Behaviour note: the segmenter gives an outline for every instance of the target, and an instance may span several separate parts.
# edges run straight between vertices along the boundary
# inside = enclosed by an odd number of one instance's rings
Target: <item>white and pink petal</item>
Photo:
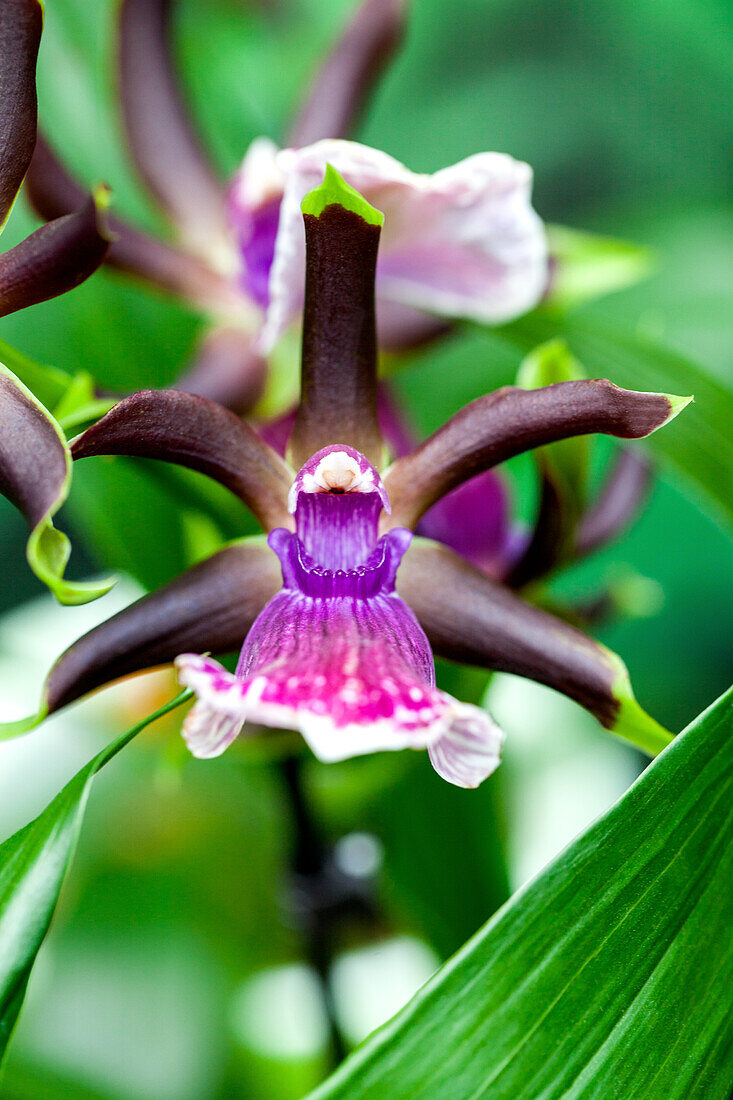
[[[548,277],[548,247],[543,225],[531,204],[532,173],[528,165],[500,153],[480,153],[432,175],[413,173],[390,155],[353,142],[329,139],[301,149],[285,149],[276,154],[276,164],[285,182],[269,283],[269,302],[260,344],[269,350],[303,303],[305,244],[300,205],[305,194],[320,183],[329,163],[385,217],[377,269],[377,296],[442,316],[498,323],[512,319],[535,305],[546,289]]]

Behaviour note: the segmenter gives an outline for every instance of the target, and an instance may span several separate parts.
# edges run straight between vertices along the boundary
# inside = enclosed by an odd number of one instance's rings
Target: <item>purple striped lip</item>
[[[246,722],[299,729],[318,758],[331,761],[380,750],[427,747],[434,767],[447,780],[463,787],[476,787],[498,764],[503,735],[483,709],[461,703],[437,688],[430,645],[411,608],[395,593],[395,578],[413,533],[397,527],[378,539],[377,523],[387,497],[377,471],[355,450],[338,444],[314,454],[297,475],[291,494],[297,532],[274,529],[267,540],[282,565],[283,587],[258,616],[244,642],[234,676],[210,658],[186,653],[176,660],[181,682],[195,690],[197,700],[184,725],[184,736],[194,756],[217,756],[238,736]]]

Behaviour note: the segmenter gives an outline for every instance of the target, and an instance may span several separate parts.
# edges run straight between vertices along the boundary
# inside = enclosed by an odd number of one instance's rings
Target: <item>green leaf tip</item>
[[[669,423],[673,419],[694,400],[694,395],[688,396],[678,396],[666,393],[666,397],[670,404],[671,410],[669,415],[665,423]]]
[[[359,216],[368,224],[382,227],[384,220],[384,215],[369,204],[360,193],[346,183],[339,173],[327,163],[323,182],[318,187],[306,194],[301,204],[302,214],[319,218],[327,207],[337,205]]]
[[[70,555],[71,547],[68,537],[62,532],[55,528],[49,514],[32,532],[26,545],[26,558],[31,569],[35,574],[49,589],[60,603],[67,606],[82,605],[95,600],[109,592],[116,584],[116,578],[109,578],[96,582],[78,582],[65,579],[63,574]]]
[[[0,742],[13,739],[23,735],[31,731],[40,725],[44,721],[48,714],[48,707],[44,698],[39,709],[35,714],[19,719],[4,722],[0,722]]]
[[[672,742],[674,736],[644,710],[635,699],[626,667],[619,657],[609,650],[609,654],[613,659],[617,672],[612,691],[619,705],[616,715],[610,730],[617,736],[625,740],[652,757],[657,755]]]

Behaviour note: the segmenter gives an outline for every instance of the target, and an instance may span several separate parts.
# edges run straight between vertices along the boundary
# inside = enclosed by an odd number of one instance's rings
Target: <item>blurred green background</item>
[[[326,1070],[328,1057],[321,991],[304,958],[302,936],[283,921],[282,904],[293,825],[277,764],[237,748],[213,763],[186,758],[174,716],[118,758],[97,781],[75,863],[16,1038],[2,1095],[10,1100],[212,1100],[300,1097]],[[572,4],[484,0],[415,0],[405,47],[381,85],[357,136],[426,172],[483,149],[504,150],[534,165],[536,209],[550,221],[635,240],[656,250],[656,269],[648,281],[583,308],[586,316],[657,338],[730,385],[733,381],[730,167],[731,9],[714,0],[589,0]],[[341,855],[376,872],[384,916],[376,926],[352,922],[341,930],[331,987],[346,1040],[355,1042],[390,1013],[522,882],[629,785],[641,761],[601,732],[586,714],[546,689],[498,676],[489,689],[490,708],[509,733],[505,765],[478,793],[457,792],[435,778],[422,755],[370,758],[328,768],[308,764],[307,785],[325,836],[352,836]],[[641,703],[670,728],[680,729],[730,681],[732,598],[730,540],[678,474],[662,468],[648,507],[629,535],[558,582],[558,592],[586,595],[624,566],[658,583],[664,599],[654,615],[609,624],[598,635],[625,658]],[[192,559],[191,523],[144,465],[108,460],[81,465],[59,524],[74,536],[71,576],[111,567],[135,576],[95,606],[57,609],[24,566],[24,524],[10,506],[0,501],[3,572],[0,588],[0,678],[11,717],[33,708],[43,673],[61,648],[93,623],[179,571]],[[319,59],[353,5],[342,0],[181,0],[175,39],[184,83],[212,156],[224,174],[233,172],[252,138],[264,132],[279,140]],[[102,271],[73,294],[2,320],[0,338],[37,359],[73,371],[86,368],[105,386],[122,390],[171,381],[185,362],[201,320],[183,307]],[[110,182],[120,211],[158,233],[166,230],[126,161],[115,101],[113,4],[108,0],[48,0],[38,79],[42,126],[82,178]],[[172,689],[166,674],[87,700],[23,741],[0,747],[0,833],[5,836],[29,819],[94,750]],[[520,358],[497,354],[491,335],[474,331],[414,357],[396,383],[421,431],[430,430],[467,400],[513,379]],[[518,514],[530,515],[534,504],[533,466],[519,462],[511,471]],[[37,224],[20,201],[5,234],[9,245]],[[486,678],[449,670],[454,689],[465,696],[482,692]],[[210,538],[234,535],[249,522],[242,510]]]

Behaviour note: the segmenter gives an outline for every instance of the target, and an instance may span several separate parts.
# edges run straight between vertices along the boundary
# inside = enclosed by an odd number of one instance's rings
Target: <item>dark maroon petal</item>
[[[639,453],[625,447],[620,453],[615,464],[603,485],[596,501],[583,517],[578,528],[575,551],[578,556],[583,556],[606,544],[624,531],[632,521],[649,491],[653,475],[652,467]]]
[[[352,132],[373,89],[400,43],[404,29],[408,4],[406,0],[364,0],[319,70],[310,92],[290,133],[289,144],[295,147],[305,146],[324,138],[346,137]]]
[[[382,459],[382,442],[377,413],[377,369],[374,306],[374,284],[380,225],[370,224],[359,215],[333,202],[318,216],[304,214],[307,254],[303,335],[301,401],[290,441],[293,465],[299,468],[314,452],[337,442],[346,442],[378,467]]]
[[[381,382],[378,391],[378,415],[381,432],[392,456],[396,458],[411,452],[416,445],[416,438],[414,433],[403,414],[387,382]]]
[[[264,528],[292,525],[286,503],[288,490],[294,476],[287,464],[247,425],[226,409],[202,397],[173,390],[137,392],[122,400],[104,417],[72,443],[72,456],[76,459],[97,455],[124,455],[158,459],[189,467],[215,479],[227,487],[249,506]]]
[[[296,410],[294,408],[275,419],[257,427],[261,438],[279,454],[285,456],[288,443],[295,421]]]
[[[248,540],[226,548],[189,570],[161,589],[141,599],[80,638],[58,660],[48,677],[45,695],[49,713],[114,680],[136,672],[172,662],[178,654],[188,651],[224,653],[239,649],[255,618],[281,585],[280,567],[276,557],[262,541]]]
[[[619,700],[614,690],[623,667],[614,655],[591,639],[555,617],[532,606],[455,555],[451,550],[433,543],[416,541],[407,553],[397,577],[398,594],[413,608],[436,654],[455,661],[519,675],[547,685],[572,698],[594,714],[603,725],[613,727],[619,710]]]
[[[0,492],[20,510],[31,528],[35,528],[59,506],[59,499],[65,496],[69,474],[69,463],[67,451],[57,425],[35,399],[3,368],[0,372]]]
[[[419,311],[411,307],[386,299],[379,298],[376,305],[378,341],[380,348],[386,351],[406,351],[419,348],[449,335],[454,329],[454,324],[442,318]]]
[[[203,337],[191,366],[175,385],[176,389],[208,398],[240,414],[244,414],[250,411],[262,395],[267,373],[267,363],[253,351],[251,336],[243,329],[219,327],[209,330]]]
[[[414,526],[428,508],[457,485],[515,455],[564,438],[597,432],[625,438],[640,438],[659,428],[680,411],[688,401],[667,395],[624,390],[605,380],[564,382],[538,389],[528,390],[507,387],[474,401],[458,413],[410,454],[397,460],[385,474],[385,483],[392,506],[391,525]]]
[[[577,511],[561,492],[553,479],[543,476],[541,482],[539,509],[529,542],[509,573],[504,579],[511,587],[519,588],[540,577],[546,576],[571,555]]]
[[[30,533],[26,548],[27,563],[40,580],[47,585],[62,604],[82,604],[103,595],[111,587],[110,583],[71,582],[64,579],[64,572],[72,548],[65,534],[54,527],[53,519],[68,495],[71,473],[71,460],[66,441],[58,424],[31,392],[6,368],[0,363],[0,492],[20,510],[29,525]]]
[[[82,209],[51,222],[35,231],[30,236],[0,257],[0,317],[54,297],[75,288],[93,273],[101,264],[109,246],[108,232],[97,201],[90,197]]]
[[[43,9],[38,0],[3,0],[0,4],[0,228],[4,224],[24,177],[31,159],[36,138],[37,106],[35,76],[37,55],[43,27]]]
[[[155,196],[181,230],[187,242],[206,256],[227,238],[224,190],[212,171],[192,130],[182,102],[170,55],[169,31],[172,6],[170,0],[123,0],[120,10],[119,31],[119,74],[123,114],[131,150],[139,171]]]
[[[141,278],[206,310],[236,309],[241,303],[230,281],[193,256],[136,230],[117,217],[109,216],[108,224],[114,238],[107,253],[106,262],[117,269]],[[41,217],[50,220],[71,212],[84,202],[85,193],[40,134],[26,180],[26,191],[31,204]]]

